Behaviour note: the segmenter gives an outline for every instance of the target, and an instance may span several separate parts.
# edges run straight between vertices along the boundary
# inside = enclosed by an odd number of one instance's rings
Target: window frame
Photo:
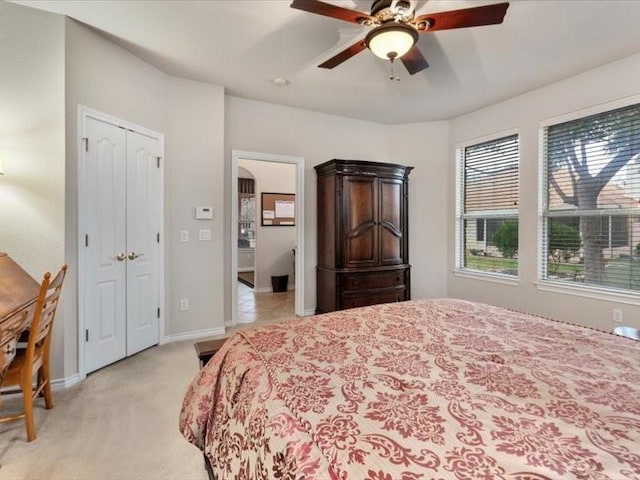
[[[600,285],[584,284],[557,279],[546,278],[548,271],[547,238],[547,220],[549,212],[551,218],[569,217],[574,218],[581,218],[568,211],[553,211],[548,210],[548,168],[546,145],[547,147],[547,128],[552,126],[627,107],[640,103],[640,94],[628,97],[578,110],[542,120],[539,124],[538,135],[538,174],[537,257],[536,265],[537,277],[535,284],[537,289],[542,291],[565,294],[598,300],[613,301],[624,304],[635,305],[640,305],[640,296],[638,291]],[[583,215],[594,214],[601,216],[609,216],[606,209],[584,211]],[[615,210],[617,214],[624,213],[638,214],[638,212],[628,212]]]
[[[471,139],[455,145],[455,242],[454,275],[461,277],[482,280],[509,285],[518,285],[520,278],[520,263],[518,257],[518,271],[516,275],[495,272],[491,272],[465,267],[464,263],[465,245],[464,230],[463,225],[465,220],[472,220],[497,218],[502,219],[514,218],[518,220],[518,227],[520,230],[520,170],[521,148],[520,136],[518,128],[514,128]],[[465,175],[465,150],[470,147],[504,138],[516,135],[518,143],[517,153],[518,157],[518,180],[517,184],[518,192],[518,204],[515,209],[508,209],[474,212],[470,214],[464,214],[464,198],[466,182]],[[486,240],[488,232],[485,227],[484,235]]]

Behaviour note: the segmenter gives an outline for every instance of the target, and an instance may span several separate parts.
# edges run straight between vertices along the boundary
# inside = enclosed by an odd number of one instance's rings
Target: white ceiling
[[[395,124],[448,119],[621,58],[640,52],[640,1],[628,0],[512,0],[503,24],[421,34],[419,46],[431,67],[411,77],[399,63],[400,82],[388,80],[389,64],[366,50],[332,70],[316,68],[318,64],[364,36],[365,28],[341,21],[292,9],[288,0],[136,1],[110,1],[26,0],[16,2],[68,16],[98,29],[129,50],[169,74],[222,85],[230,95],[389,124]],[[417,14],[472,7],[501,1],[422,0],[418,2]],[[371,2],[360,0],[330,1],[345,7],[369,12]],[[271,83],[276,76],[286,78],[291,84],[283,88]]]

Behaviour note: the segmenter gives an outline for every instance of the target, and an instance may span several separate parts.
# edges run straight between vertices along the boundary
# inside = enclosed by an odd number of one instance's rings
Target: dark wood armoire
[[[314,167],[317,174],[318,244],[317,287],[317,313],[321,313],[375,304],[410,300],[410,266],[408,262],[408,176],[413,167],[365,161],[335,159]]]

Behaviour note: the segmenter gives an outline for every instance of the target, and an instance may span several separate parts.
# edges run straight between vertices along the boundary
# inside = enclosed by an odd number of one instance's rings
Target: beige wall
[[[296,166],[292,164],[239,159],[238,165],[251,173],[255,179],[257,213],[255,258],[255,288],[259,291],[271,291],[271,275],[289,275],[288,281],[291,286],[294,282],[294,258],[292,249],[296,247],[296,226],[271,227],[262,225],[261,218],[261,192],[295,193]]]
[[[224,327],[223,296],[223,279],[221,275],[223,268],[224,187],[223,134],[224,93],[222,88],[214,85],[169,77],[166,141],[165,193],[166,275],[166,304],[169,314],[165,334],[172,335],[207,329]],[[213,220],[195,220],[195,206],[209,206],[213,208]],[[211,241],[198,240],[200,229],[211,229]],[[179,303],[182,298],[189,299],[189,311],[180,311]],[[183,229],[190,232],[190,242],[181,242],[179,234]]]
[[[168,76],[90,29],[72,20],[66,20],[66,27],[67,187],[66,256],[75,268],[77,260],[77,105],[83,105],[165,134],[164,176],[165,180],[165,335],[169,336],[222,327],[224,323],[221,277],[223,258],[222,241],[223,203],[223,139],[224,93],[221,87]],[[65,375],[69,376],[77,371],[77,311],[66,321]],[[195,220],[195,206],[213,206],[215,216],[212,221]],[[197,240],[200,227],[212,230],[212,240],[204,243]],[[70,278],[68,292],[76,305],[76,272]],[[189,298],[190,311],[179,311],[180,298]],[[180,230],[190,230],[190,243],[179,241]]]
[[[82,105],[126,120],[144,127],[164,133],[167,89],[167,76],[78,22],[66,18],[65,24],[66,44],[66,161],[66,221],[65,250],[70,269],[65,290],[66,297],[72,300],[73,310],[69,309],[65,318],[65,378],[78,371],[78,308],[77,304],[78,250],[77,186],[78,182],[78,105]],[[61,359],[53,358],[56,363]]]
[[[389,127],[390,147],[389,161],[415,167],[409,177],[409,259],[411,266],[411,290],[412,298],[434,298],[447,297],[447,257],[442,253],[447,251],[449,242],[447,233],[448,217],[446,202],[448,187],[447,179],[448,170],[449,126],[448,122],[430,122]]]
[[[64,80],[64,18],[0,1],[0,150],[6,175],[0,177],[0,251],[6,252],[37,280],[41,281],[44,271],[55,271],[65,262],[64,239],[65,211]],[[55,327],[52,355],[60,360],[63,356],[65,310],[73,311],[67,291],[63,293],[64,304],[59,309]],[[53,364],[52,375],[59,378],[63,375],[62,361]]]
[[[448,244],[449,296],[466,298],[491,303],[610,331],[614,325],[611,320],[613,307],[621,309],[626,324],[640,327],[640,307],[632,305],[539,290],[536,286],[537,277],[538,173],[538,137],[540,121],[595,106],[640,93],[640,86],[637,79],[640,72],[640,55],[636,55],[614,63],[598,68],[467,115],[457,118],[451,122],[450,133],[451,142],[448,161],[448,197],[449,239]],[[520,232],[519,264],[520,282],[516,287],[474,279],[462,278],[454,274],[455,216],[455,146],[462,142],[516,128],[520,136]]]
[[[170,77],[79,23],[20,6],[0,2],[0,60],[3,68],[0,77],[0,149],[4,152],[6,176],[0,178],[0,200],[11,207],[0,209],[0,249],[7,251],[37,277],[66,260],[71,267],[63,309],[56,326],[53,355],[54,377],[68,377],[77,372],[78,339],[77,326],[77,104],[82,104],[166,134],[165,164],[166,334],[175,335],[221,327],[230,311],[230,228],[230,159],[232,149],[305,157],[305,311],[315,309],[316,221],[316,177],[313,166],[336,157],[398,163],[415,166],[410,178],[410,255],[413,297],[458,296],[506,306],[610,330],[611,308],[621,308],[627,324],[640,326],[640,313],[635,306],[541,291],[536,289],[537,195],[537,153],[539,120],[640,93],[636,80],[640,71],[640,54],[447,122],[390,126],[226,96],[221,87]],[[515,287],[452,275],[454,248],[454,148],[457,143],[512,128],[518,128],[521,140],[521,281]],[[195,205],[213,206],[214,221],[195,221]],[[198,242],[197,229],[212,228],[212,242]],[[179,234],[183,228],[191,232],[190,244],[178,243]],[[179,298],[190,298],[190,312],[178,311]]]
[[[315,286],[316,248],[316,176],[313,166],[334,158],[355,159],[385,162],[389,160],[388,127],[384,125],[271,104],[227,96],[225,115],[225,144],[226,178],[230,178],[231,150],[238,150],[303,157],[306,165],[305,178],[305,230],[304,234],[305,242],[305,290],[304,307],[306,311],[315,310],[316,300]],[[225,311],[230,313],[230,285],[228,280],[225,284]],[[226,181],[225,192],[226,203],[224,211],[229,212],[230,186]],[[225,278],[230,279],[230,258],[225,263]],[[228,214],[224,231],[230,232],[230,219]],[[229,251],[230,233],[226,237],[225,250]]]

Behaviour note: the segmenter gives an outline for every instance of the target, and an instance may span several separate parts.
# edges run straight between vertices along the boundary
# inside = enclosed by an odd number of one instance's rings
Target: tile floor
[[[278,320],[295,317],[294,301],[295,297],[295,291],[280,292],[276,293],[271,292],[257,293],[252,289],[238,281],[238,319],[239,323],[252,322],[248,325],[253,325],[261,323],[269,323]]]

